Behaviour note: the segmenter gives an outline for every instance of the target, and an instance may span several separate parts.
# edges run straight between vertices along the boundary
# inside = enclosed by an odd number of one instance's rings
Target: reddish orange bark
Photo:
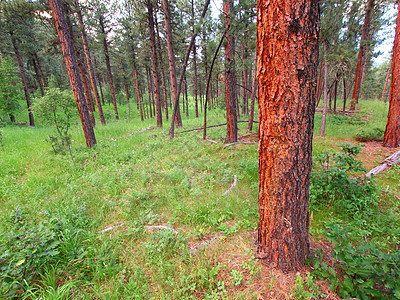
[[[368,0],[367,5],[364,21],[361,39],[360,44],[360,49],[358,55],[358,60],[356,69],[355,80],[352,98],[350,110],[355,110],[355,106],[358,102],[361,85],[365,63],[365,56],[368,48],[365,42],[369,39],[370,19],[370,15],[372,10],[374,6],[374,0]]]
[[[258,89],[260,135],[259,148],[259,200],[258,257],[284,269],[296,269],[301,267],[310,251],[309,232],[309,187],[312,159],[312,142],[317,80],[319,25],[319,8],[318,1],[310,0],[258,0],[257,9],[257,47],[259,91]]]
[[[90,119],[89,112],[85,98],[82,82],[80,77],[75,55],[71,41],[71,37],[69,35],[67,25],[62,10],[61,4],[59,0],[49,0],[59,37],[64,58],[66,64],[71,85],[73,90],[77,105],[83,129],[87,147],[92,147],[96,142],[92,124]]]
[[[394,43],[392,63],[392,73],[391,86],[388,119],[384,135],[383,146],[390,147],[399,147],[400,143],[400,69],[399,71],[400,63],[400,4],[398,7],[398,14],[396,28],[395,38]]]

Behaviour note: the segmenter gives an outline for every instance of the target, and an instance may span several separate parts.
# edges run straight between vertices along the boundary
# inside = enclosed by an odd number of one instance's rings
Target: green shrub
[[[376,141],[382,141],[384,136],[384,130],[383,130],[379,128],[372,128],[374,129],[367,130],[363,129],[356,134],[355,138],[356,140],[361,142]]]
[[[363,177],[353,177],[356,172],[367,172],[362,166],[362,162],[354,159],[361,149],[359,145],[343,144],[341,153],[332,153],[326,152],[314,157],[315,166],[312,172],[310,187],[310,203],[315,206],[330,205],[336,208],[340,211],[361,211],[377,204],[376,185],[373,180],[367,180]]]
[[[349,241],[349,228],[344,229],[336,224],[332,224],[326,234],[330,242],[336,244],[333,250],[334,258],[334,266],[329,266],[324,260],[325,255],[321,250],[317,254],[317,259],[313,261],[314,274],[320,278],[330,281],[330,289],[337,292],[339,296],[343,298],[356,297],[360,299],[370,299],[374,298],[391,299],[400,299],[400,252],[384,253],[376,248],[374,244],[365,243],[364,245],[356,247]]]
[[[346,116],[338,114],[332,114],[329,119],[332,124],[337,125],[349,124],[350,125],[363,125],[365,124],[365,120],[364,122],[361,117],[350,116]]]

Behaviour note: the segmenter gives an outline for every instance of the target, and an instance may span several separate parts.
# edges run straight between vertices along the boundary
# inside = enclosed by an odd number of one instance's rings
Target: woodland
[[[94,0],[1,0],[0,9],[0,299],[384,299],[400,299],[400,130],[400,22],[397,18],[398,4],[392,1],[376,0],[273,0],[198,0],[122,0],[109,2]],[[382,44],[391,44],[382,52]]]

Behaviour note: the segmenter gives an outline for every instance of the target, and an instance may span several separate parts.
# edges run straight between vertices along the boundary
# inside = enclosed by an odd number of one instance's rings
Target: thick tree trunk
[[[370,21],[370,16],[372,11],[374,7],[374,0],[368,0],[367,5],[364,21],[360,43],[360,49],[358,55],[358,60],[356,69],[355,80],[352,98],[351,105],[351,110],[355,110],[355,106],[358,102],[360,91],[365,64],[365,58],[368,47],[365,43],[370,39],[369,34],[371,19]]]
[[[87,147],[91,147],[96,144],[96,140],[91,122],[87,105],[84,94],[83,87],[79,73],[75,55],[64,16],[62,10],[61,4],[59,0],[49,0],[61,44],[63,54],[67,68],[70,81],[75,97],[81,121],[85,137]]]
[[[97,87],[97,82],[91,57],[86,33],[84,26],[82,14],[78,2],[76,2],[76,5],[78,18],[81,28],[80,27],[82,41],[88,69],[91,83],[93,92],[95,97],[95,101],[97,106],[99,116],[101,124],[104,125],[106,124],[102,107],[102,102],[101,104],[100,98]],[[104,99],[103,102],[104,104]]]
[[[150,0],[147,1],[148,15],[148,24],[150,32],[151,55],[152,66],[154,86],[155,95],[155,99],[157,118],[157,126],[162,128],[162,112],[161,108],[160,89],[158,77],[158,62],[157,57],[156,42],[154,25],[153,6]]]
[[[400,4],[398,7],[398,15],[397,20],[395,37],[393,50],[392,67],[392,74],[390,95],[389,110],[388,119],[384,135],[383,146],[388,147],[399,147],[400,143]]]
[[[31,106],[30,96],[27,84],[26,76],[25,75],[25,71],[22,60],[20,54],[16,39],[13,31],[10,31],[11,39],[14,50],[17,60],[20,72],[21,79],[23,84],[28,111],[29,118],[29,122],[30,126],[34,126],[34,120],[32,111]]]
[[[100,29],[103,37],[102,39],[103,41],[103,48],[104,52],[108,78],[109,82],[112,99],[115,115],[116,120],[119,120],[117,105],[114,88],[113,77],[111,69],[109,52],[108,47],[107,34],[106,36],[104,21],[102,15],[99,20]]]
[[[235,64],[234,56],[235,54],[235,41],[232,28],[231,22],[233,11],[233,0],[223,0],[223,10],[225,22],[226,37],[225,54],[225,97],[226,105],[227,127],[227,132],[226,136],[225,143],[230,143],[237,142],[237,110],[236,87]]]
[[[324,68],[324,101],[322,117],[320,131],[320,136],[323,137],[325,133],[327,115],[328,111],[328,64],[326,60],[327,51],[327,47],[325,42],[324,45],[324,61],[325,59]]]
[[[257,77],[257,52],[256,54],[255,63],[255,67],[254,74],[252,90],[251,101],[250,111],[249,116],[248,131],[251,132],[252,132],[253,127],[254,111],[255,105],[255,101],[257,90],[257,82],[258,84]]]
[[[319,2],[311,0],[259,0],[257,7],[257,44],[259,89],[258,94],[260,116],[259,167],[260,184],[259,189],[259,201],[258,256],[285,270],[300,269],[310,251],[309,230],[309,186],[312,162],[312,147],[313,125],[317,79],[319,22]]]

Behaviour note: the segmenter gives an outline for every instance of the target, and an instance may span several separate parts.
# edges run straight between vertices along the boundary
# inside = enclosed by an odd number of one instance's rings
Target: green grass
[[[240,145],[224,148],[225,127],[207,129],[207,136],[219,144],[203,141],[201,131],[178,133],[172,141],[168,137],[169,123],[164,120],[164,127],[138,133],[143,129],[156,125],[154,119],[141,122],[135,105],[131,104],[130,113],[127,105],[119,106],[121,121],[107,120],[107,126],[101,126],[99,120],[95,129],[97,144],[92,150],[85,147],[82,130],[77,120],[72,129],[72,149],[76,167],[68,156],[54,155],[46,139],[55,129],[41,127],[38,119],[36,127],[10,126],[3,128],[3,144],[0,148],[0,241],[10,240],[10,233],[17,224],[22,236],[32,234],[38,239],[57,241],[57,254],[48,257],[30,253],[36,265],[28,265],[28,259],[19,265],[20,260],[6,263],[17,270],[22,267],[30,267],[35,271],[29,276],[21,271],[17,282],[0,281],[1,288],[17,297],[58,299],[155,299],[257,299],[256,282],[260,282],[260,263],[251,258],[254,241],[252,234],[258,223],[258,158],[257,145]],[[316,137],[314,141],[314,154],[337,147],[336,142],[353,140],[357,129],[368,127],[384,127],[385,105],[368,101],[360,103],[361,111],[373,111],[367,124],[342,124],[329,115],[325,138]],[[321,237],[326,221],[340,218],[328,209],[315,211],[312,234]],[[397,237],[381,214],[378,218],[365,217],[371,227],[384,226],[389,233]],[[203,118],[195,119],[193,109],[189,118],[183,115],[184,129],[201,127]],[[209,112],[209,124],[225,123],[225,111],[216,109]],[[397,199],[383,199],[382,206],[392,208],[391,221],[398,222]],[[384,233],[371,235],[387,249],[395,244],[382,242],[390,235]],[[221,196],[232,184],[234,175],[238,175],[238,186],[228,197]],[[203,241],[209,241],[215,237],[215,241],[197,251],[189,250]],[[20,211],[26,216],[20,226],[13,221]],[[239,134],[246,134],[247,123],[239,123]],[[320,115],[316,114],[315,133],[319,132]],[[105,105],[106,115],[113,116],[112,106]],[[342,223],[357,222],[340,216]],[[392,183],[399,180],[386,173]],[[22,111],[16,119],[27,118]],[[35,229],[35,233],[26,230],[29,226]],[[168,229],[150,228],[159,225]],[[100,232],[115,225],[111,231]],[[16,251],[18,244],[8,250]]]

